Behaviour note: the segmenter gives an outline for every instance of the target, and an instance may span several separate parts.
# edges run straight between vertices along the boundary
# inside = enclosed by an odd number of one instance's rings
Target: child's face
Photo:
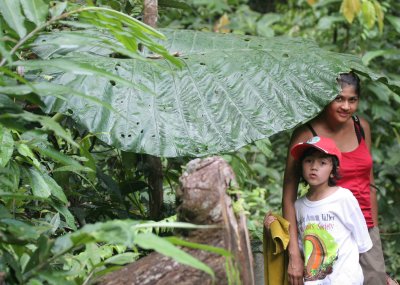
[[[325,184],[328,185],[328,181],[333,169],[332,158],[319,151],[315,151],[308,155],[302,160],[302,170],[303,178],[307,181],[310,186],[317,186]]]

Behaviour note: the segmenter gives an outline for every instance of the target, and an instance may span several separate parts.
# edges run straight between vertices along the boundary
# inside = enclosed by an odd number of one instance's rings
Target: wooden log
[[[213,157],[200,160],[196,159],[188,163],[186,170],[180,179],[181,186],[177,192],[177,215],[179,221],[205,225],[217,225],[218,227],[210,229],[180,230],[175,233],[191,242],[206,244],[227,249],[233,253],[234,258],[227,260],[234,272],[238,273],[239,277],[230,284],[254,285],[253,268],[253,262],[246,224],[245,216],[241,213],[235,214],[233,210],[231,197],[226,192],[229,187],[235,183],[234,174],[229,165],[221,157]],[[98,284],[105,285],[129,284],[152,285],[169,284],[173,285],[182,284],[199,285],[216,284],[221,285],[228,284],[228,280],[226,267],[227,261],[223,256],[206,251],[186,248],[182,249],[208,265],[215,271],[215,281],[205,272],[180,264],[175,261],[156,252],[152,253],[129,265],[102,278]],[[232,274],[230,278],[236,279]]]

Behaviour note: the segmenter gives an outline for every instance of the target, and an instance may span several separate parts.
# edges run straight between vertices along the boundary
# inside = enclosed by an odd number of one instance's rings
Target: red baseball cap
[[[322,152],[327,154],[336,156],[340,165],[341,157],[341,151],[337,148],[336,144],[332,139],[324,137],[316,136],[315,136],[308,140],[309,141],[299,143],[293,146],[291,150],[291,154],[294,158],[295,160],[299,160],[305,151],[310,148],[314,148],[319,150]]]

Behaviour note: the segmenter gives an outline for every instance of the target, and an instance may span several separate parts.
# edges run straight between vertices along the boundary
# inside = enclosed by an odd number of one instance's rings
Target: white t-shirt
[[[299,243],[304,255],[305,260],[304,271],[304,280],[306,285],[363,285],[363,275],[361,267],[359,263],[359,254],[368,251],[372,246],[372,242],[369,235],[365,220],[356,199],[351,192],[347,189],[340,187],[336,191],[329,196],[319,201],[310,201],[305,196],[299,199],[295,203],[296,215],[299,237]]]

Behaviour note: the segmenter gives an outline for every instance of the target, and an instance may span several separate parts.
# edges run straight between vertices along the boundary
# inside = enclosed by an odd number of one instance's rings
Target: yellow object
[[[279,215],[275,214],[270,214],[277,219],[271,223],[268,230],[264,225],[263,236],[263,244],[264,266],[264,285],[288,285],[287,267],[288,265],[288,256],[287,247],[289,243],[289,222]]]

